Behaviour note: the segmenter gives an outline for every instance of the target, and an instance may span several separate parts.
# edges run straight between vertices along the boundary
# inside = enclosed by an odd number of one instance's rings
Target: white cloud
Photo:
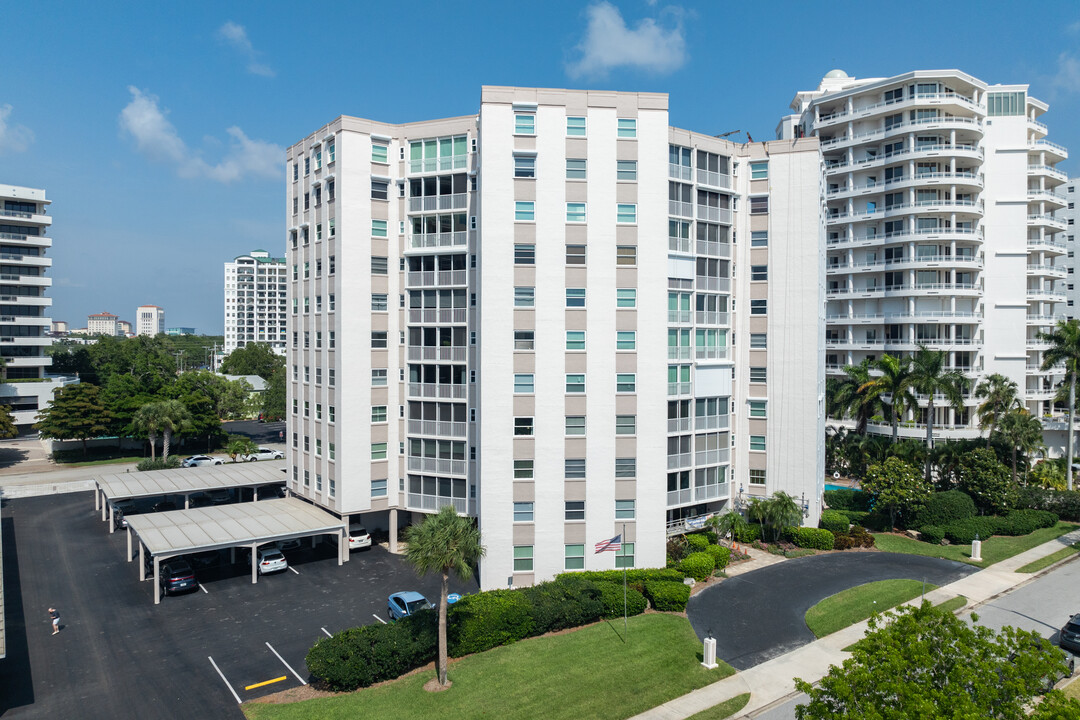
[[[275,71],[267,65],[258,61],[259,53],[254,48],[243,25],[228,21],[218,29],[218,35],[220,39],[238,51],[248,62],[247,69],[250,73],[266,77],[275,77]]]
[[[284,149],[272,143],[249,138],[239,127],[234,126],[227,129],[230,141],[223,157],[216,163],[207,162],[200,153],[189,148],[167,117],[167,111],[160,109],[157,96],[145,93],[134,87],[128,87],[133,99],[120,113],[119,120],[121,131],[133,137],[138,151],[153,161],[174,165],[181,177],[205,177],[224,183],[230,183],[249,176],[279,178],[282,172]]]
[[[619,67],[630,67],[654,73],[667,73],[675,70],[685,63],[687,55],[681,20],[682,12],[681,8],[667,8],[662,12],[672,15],[675,21],[674,26],[668,29],[660,25],[657,18],[643,18],[633,30],[629,28],[618,9],[608,2],[602,1],[589,6],[586,11],[588,20],[585,36],[577,48],[581,54],[580,59],[568,65],[567,72],[572,78],[605,76],[609,70]]]
[[[1052,80],[1052,84],[1055,89],[1069,93],[1080,92],[1080,59],[1067,52],[1063,52],[1058,56],[1057,65],[1057,71]]]
[[[17,124],[9,124],[8,120],[14,108],[9,104],[0,105],[0,155],[7,151],[16,152],[24,152],[34,140],[34,133],[25,126]]]

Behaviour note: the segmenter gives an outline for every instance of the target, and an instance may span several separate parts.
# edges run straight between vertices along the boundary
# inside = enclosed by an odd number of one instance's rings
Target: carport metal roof
[[[300,537],[344,530],[344,521],[305,501],[295,498],[279,499],[128,516],[129,528],[141,541],[151,555],[172,555]]]
[[[103,475],[95,478],[96,485],[109,501],[133,498],[183,494],[227,488],[246,487],[285,482],[284,461],[264,461],[244,463],[228,463],[218,466],[210,466]]]

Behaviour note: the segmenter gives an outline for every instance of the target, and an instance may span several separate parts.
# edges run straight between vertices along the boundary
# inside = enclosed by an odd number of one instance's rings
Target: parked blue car
[[[431,604],[424,596],[417,592],[413,591],[407,591],[391,594],[388,599],[388,614],[391,620],[399,619],[411,615],[420,610],[432,608]]]

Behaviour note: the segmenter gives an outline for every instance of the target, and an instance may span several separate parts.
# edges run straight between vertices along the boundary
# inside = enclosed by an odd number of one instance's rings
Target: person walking
[[[60,630],[60,616],[58,612],[54,607],[49,607],[49,617],[50,617],[53,629],[52,633],[53,635],[57,634]]]

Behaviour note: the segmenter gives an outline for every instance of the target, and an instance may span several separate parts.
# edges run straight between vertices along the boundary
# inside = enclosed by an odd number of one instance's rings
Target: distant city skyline
[[[221,264],[255,248],[284,255],[285,181],[284,150],[311,129],[344,113],[395,122],[475,113],[480,84],[668,92],[672,124],[728,136],[738,142],[771,139],[795,92],[816,83],[829,69],[840,68],[854,76],[888,76],[914,68],[961,70],[994,83],[1030,83],[1032,95],[1051,104],[1046,120],[1055,130],[1055,142],[1080,149],[1080,125],[1067,119],[1080,113],[1080,7],[1058,0],[1026,14],[1005,3],[949,4],[918,2],[904,7],[911,18],[933,18],[917,25],[900,23],[886,33],[861,3],[839,2],[828,7],[782,2],[769,6],[775,21],[750,34],[737,28],[761,26],[762,17],[746,4],[623,2],[554,2],[535,7],[483,2],[453,8],[430,2],[388,6],[341,6],[329,22],[296,23],[291,4],[211,5],[193,13],[185,6],[125,5],[103,13],[100,7],[44,2],[14,19],[0,54],[5,67],[26,69],[26,81],[0,87],[0,183],[45,189],[54,204],[52,316],[76,327],[88,314],[106,309],[122,317],[142,301],[167,307],[170,324],[193,326],[206,335],[223,333]],[[431,29],[472,39],[469,53],[447,73],[444,43],[416,43],[387,63],[382,43],[332,43],[336,27],[373,27],[384,38],[418,36]],[[713,68],[752,68],[728,79]],[[1061,169],[1080,175],[1075,154]]]

